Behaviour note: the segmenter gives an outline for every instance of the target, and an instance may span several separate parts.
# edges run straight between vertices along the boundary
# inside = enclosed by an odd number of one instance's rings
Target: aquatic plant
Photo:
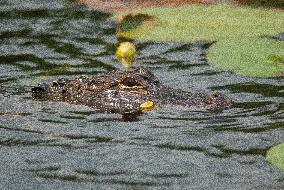
[[[208,52],[208,59],[210,64],[228,71],[236,72],[236,73],[247,76],[260,77],[277,77],[283,75],[284,67],[284,43],[273,39],[263,38],[244,38],[246,39],[224,40],[220,41],[211,46]]]
[[[280,144],[279,144],[273,147],[267,152],[266,159],[272,164],[278,168],[282,170],[284,170],[284,143]]]
[[[141,22],[141,16],[136,23],[131,19],[131,23],[127,22],[127,18],[120,23],[121,30],[121,34],[126,37],[143,40],[166,41],[186,41],[209,40],[214,41],[231,38],[237,38],[267,35],[274,35],[283,31],[284,19],[284,13],[281,11],[257,8],[245,7],[220,4],[207,6],[203,5],[196,5],[166,8],[164,7],[160,7],[137,10],[133,13],[148,15],[155,19],[151,23],[147,22]],[[121,15],[116,15],[120,18],[121,18]],[[138,23],[143,23],[140,25],[136,24]],[[124,15],[128,15],[125,12]]]

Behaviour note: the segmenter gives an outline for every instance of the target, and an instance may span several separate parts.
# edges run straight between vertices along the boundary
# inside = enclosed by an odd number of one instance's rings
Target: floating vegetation
[[[278,168],[282,170],[284,170],[284,142],[283,144],[279,144],[273,147],[267,152],[266,159],[272,164]]]
[[[235,72],[242,75],[254,77],[282,77],[284,70],[284,42],[275,40],[263,38],[250,38],[248,39],[223,40],[213,45],[209,50],[208,55],[208,59],[210,63],[214,65],[227,71]]]
[[[238,38],[265,35],[274,35],[283,31],[284,19],[284,15],[283,11],[246,7],[218,4],[209,6],[201,5],[197,5],[168,8],[163,7],[149,8],[136,11],[144,15],[148,15],[154,18],[154,23],[149,24],[149,22],[141,22],[141,17],[138,17],[136,22],[134,22],[133,18],[127,20],[128,16],[120,23],[121,33],[124,36],[130,38],[143,40],[166,41],[186,41],[209,40],[213,41],[231,38]],[[142,23],[141,25],[137,26],[137,23]]]

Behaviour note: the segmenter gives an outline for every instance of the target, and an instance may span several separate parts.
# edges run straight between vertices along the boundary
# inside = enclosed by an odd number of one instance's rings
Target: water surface
[[[72,105],[66,103],[35,101],[31,99],[30,88],[40,82],[50,82],[60,77],[73,78],[83,75],[93,75],[110,71],[116,68],[122,68],[113,56],[117,42],[115,34],[115,24],[108,14],[94,11],[66,0],[30,0],[26,1],[16,0],[1,0],[0,5],[0,154],[0,189],[214,189],[284,189],[284,174],[269,164],[265,159],[266,151],[272,146],[282,142],[284,138],[283,128],[284,124],[284,79],[260,79],[244,77],[217,69],[209,65],[206,60],[206,54],[210,42],[180,43],[135,42],[140,53],[136,63],[150,68],[165,85],[186,90],[210,92],[219,91],[235,102],[233,107],[221,113],[211,113],[178,106],[163,106],[141,116],[134,122],[124,122],[119,114],[108,114],[98,113],[86,106]]]

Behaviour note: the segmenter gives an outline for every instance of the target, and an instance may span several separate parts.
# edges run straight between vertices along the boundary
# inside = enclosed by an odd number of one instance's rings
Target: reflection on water
[[[59,77],[73,78],[82,74],[93,75],[122,67],[115,61],[114,52],[117,41],[115,35],[115,23],[105,14],[87,9],[67,0],[39,1],[1,0],[0,5],[0,125],[0,158],[1,166],[0,189],[96,189],[284,189],[283,174],[266,162],[265,155],[268,148],[283,141],[284,111],[284,92],[283,79],[260,79],[244,77],[222,71],[207,64],[206,52],[210,42],[198,42],[185,44],[177,43],[156,43],[150,42],[136,43],[140,54],[136,63],[149,67],[167,86],[196,91],[220,91],[234,101],[234,107],[217,114],[193,110],[182,107],[163,106],[141,116],[134,122],[123,122],[120,115],[98,113],[88,107],[55,102],[32,101],[30,91],[30,87],[40,82],[49,82]]]

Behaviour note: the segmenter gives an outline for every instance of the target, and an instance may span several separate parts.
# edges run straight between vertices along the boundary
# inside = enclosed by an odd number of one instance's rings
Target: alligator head
[[[109,73],[88,78],[87,77],[83,77],[73,80],[60,79],[50,84],[42,84],[32,89],[33,98],[38,99],[57,101],[63,101],[75,104],[87,105],[103,112],[120,113],[132,113],[141,111],[141,104],[147,101],[151,101],[157,104],[174,104],[188,106],[195,106],[207,109],[208,110],[222,110],[229,107],[231,104],[225,97],[220,94],[215,94],[195,93],[179,90],[162,85],[156,76],[146,68],[140,67],[130,71],[119,71],[117,70]]]

